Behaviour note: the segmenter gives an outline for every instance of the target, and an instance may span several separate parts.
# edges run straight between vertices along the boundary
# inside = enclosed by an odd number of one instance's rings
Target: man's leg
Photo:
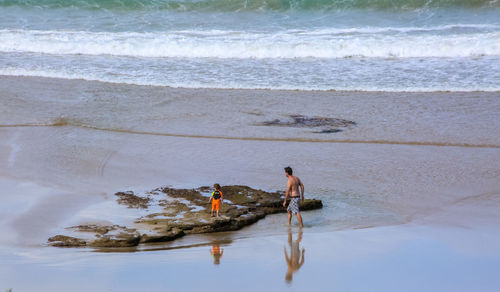
[[[296,214],[298,220],[301,228],[302,226],[303,228],[303,223],[302,218],[300,212]]]
[[[288,212],[288,225],[292,224],[291,223],[291,220],[292,216],[291,212]]]

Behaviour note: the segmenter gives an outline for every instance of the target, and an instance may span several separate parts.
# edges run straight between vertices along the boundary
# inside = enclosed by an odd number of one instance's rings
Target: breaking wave
[[[180,31],[148,33],[130,32],[45,31],[27,30],[0,30],[0,52],[24,52],[61,55],[103,55],[137,57],[174,58],[233,58],[237,59],[252,58],[260,59],[269,58],[291,59],[296,58],[347,58],[351,57],[400,58],[431,57],[459,57],[500,56],[500,31],[497,26],[492,29],[460,33],[424,33],[406,33],[402,35],[401,31],[417,31],[423,28],[369,28],[302,31],[294,30],[271,33],[259,33],[240,31],[213,30],[207,31]],[[437,27],[433,30],[475,30],[474,26]],[[424,28],[430,31],[434,28]]]

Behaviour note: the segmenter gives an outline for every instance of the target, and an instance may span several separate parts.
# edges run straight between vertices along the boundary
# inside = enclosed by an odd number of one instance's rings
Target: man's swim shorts
[[[296,214],[300,212],[299,209],[299,207],[300,197],[292,197],[288,206],[287,211],[293,213],[291,214]]]

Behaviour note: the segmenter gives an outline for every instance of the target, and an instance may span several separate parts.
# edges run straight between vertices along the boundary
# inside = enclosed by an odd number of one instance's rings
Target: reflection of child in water
[[[220,248],[220,245],[216,244],[214,245],[213,245],[211,250],[210,251],[211,254],[214,260],[214,264],[218,265],[219,263],[220,265],[220,258],[222,257],[223,253],[223,249]]]
[[[299,231],[298,237],[296,241],[293,241],[292,234],[291,230],[289,230],[288,235],[288,242],[290,246],[290,257],[288,257],[287,249],[284,245],[285,258],[287,263],[287,270],[285,278],[287,282],[291,282],[293,278],[293,273],[299,270],[304,263],[304,256],[305,250],[303,247],[301,252],[300,249],[300,242],[302,239],[302,231]]]

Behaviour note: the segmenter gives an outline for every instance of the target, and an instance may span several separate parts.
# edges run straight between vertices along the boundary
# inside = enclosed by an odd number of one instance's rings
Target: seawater
[[[96,0],[0,0],[0,74],[14,76],[37,76],[104,81],[108,82],[193,88],[256,88],[318,90],[410,91],[500,91],[500,1],[430,1],[419,0],[365,1],[361,0],[339,1],[286,1],[218,0],[208,1],[130,0],[126,1]]]

